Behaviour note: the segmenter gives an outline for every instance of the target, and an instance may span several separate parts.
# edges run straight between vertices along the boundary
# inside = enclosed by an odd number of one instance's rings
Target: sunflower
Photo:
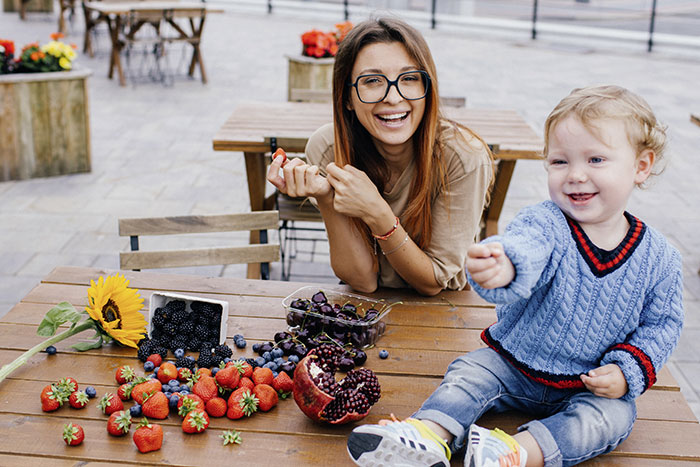
[[[147,334],[145,317],[138,311],[142,308],[143,300],[135,289],[128,288],[129,281],[122,275],[117,274],[106,278],[100,277],[97,284],[91,279],[91,286],[88,290],[88,306],[84,309],[89,315],[110,337],[127,346],[137,348],[137,342]]]

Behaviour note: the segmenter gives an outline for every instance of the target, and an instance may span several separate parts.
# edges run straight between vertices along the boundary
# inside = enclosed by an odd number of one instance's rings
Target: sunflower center
[[[105,322],[111,322],[119,319],[119,323],[117,323],[117,329],[121,329],[121,317],[118,306],[116,304],[112,299],[109,299],[102,309],[103,318]]]

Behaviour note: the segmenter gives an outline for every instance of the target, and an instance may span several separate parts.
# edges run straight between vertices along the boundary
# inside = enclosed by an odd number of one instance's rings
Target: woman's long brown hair
[[[416,149],[416,171],[411,187],[408,204],[403,214],[402,225],[422,250],[430,243],[432,220],[431,212],[432,202],[446,184],[446,170],[438,140],[438,131],[440,119],[438,89],[435,66],[427,44],[419,32],[401,20],[385,17],[365,21],[355,26],[342,41],[337,52],[333,73],[333,102],[335,141],[335,163],[342,168],[347,163],[365,172],[381,194],[389,175],[388,167],[376,148],[370,135],[355,117],[355,113],[347,108],[352,88],[348,85],[356,58],[361,49],[369,44],[399,42],[405,47],[408,53],[416,62],[419,68],[427,72],[430,77],[430,87],[426,99],[424,116],[413,138]],[[369,227],[359,219],[353,218],[353,225],[362,233],[367,244],[371,246],[372,238]]]

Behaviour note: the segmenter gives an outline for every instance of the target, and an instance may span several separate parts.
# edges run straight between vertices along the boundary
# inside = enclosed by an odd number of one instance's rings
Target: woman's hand
[[[328,181],[335,192],[334,196],[333,205],[336,211],[349,217],[356,217],[361,219],[372,228],[374,220],[381,210],[382,203],[388,207],[374,184],[364,172],[348,164],[341,168],[334,163],[329,163],[326,168]]]
[[[328,197],[331,193],[331,186],[325,177],[320,175],[318,167],[307,164],[298,157],[287,161],[285,156],[280,155],[274,158],[270,165],[267,175],[267,180],[272,184],[280,191],[292,197],[306,197],[310,196],[318,198]],[[281,169],[282,175],[279,174]]]
[[[480,286],[486,289],[490,289],[507,286],[515,277],[515,273],[514,266],[505,253],[501,244],[497,242],[482,244],[472,244],[467,251],[467,259],[466,263],[467,269],[473,280]]]
[[[589,371],[588,374],[582,374],[581,379],[588,390],[597,396],[616,399],[625,395],[629,389],[624,375],[618,365],[614,364],[608,364]]]

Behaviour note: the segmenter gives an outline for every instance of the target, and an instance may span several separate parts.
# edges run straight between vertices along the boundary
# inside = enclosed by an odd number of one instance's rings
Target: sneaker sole
[[[347,449],[353,461],[361,467],[415,467],[419,466],[440,467],[449,467],[440,456],[430,451],[419,451],[404,444],[398,440],[386,435],[386,432],[380,431],[373,433],[374,428],[368,425],[364,432],[351,432],[347,442]]]

